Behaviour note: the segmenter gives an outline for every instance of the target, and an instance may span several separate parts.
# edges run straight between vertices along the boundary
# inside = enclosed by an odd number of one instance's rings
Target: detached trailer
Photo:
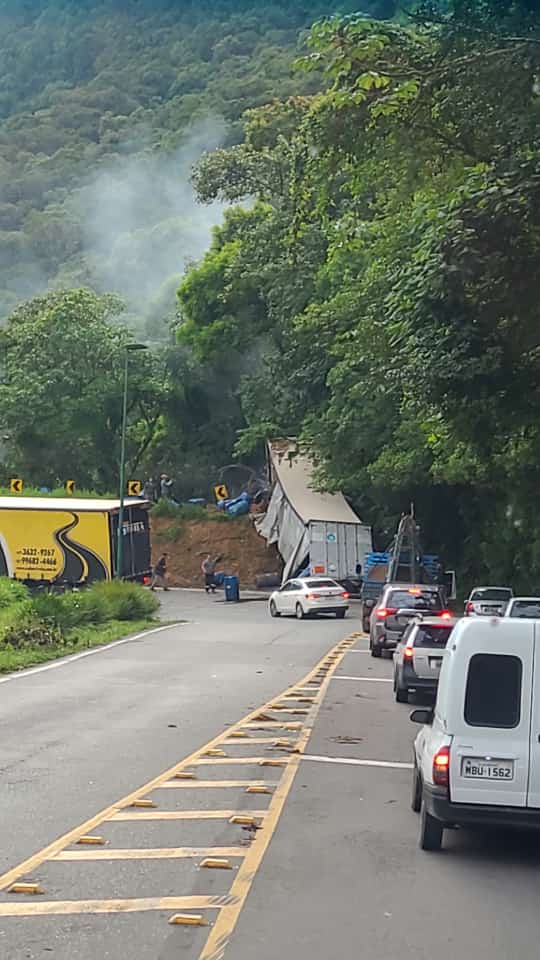
[[[364,563],[365,555],[372,550],[372,529],[360,521],[342,494],[320,493],[313,488],[313,463],[297,450],[293,440],[275,440],[268,444],[268,460],[272,492],[266,513],[255,522],[258,532],[271,544],[275,543],[284,562],[283,581],[302,574],[329,576],[342,582],[350,589],[358,582],[357,566]]]
[[[34,586],[40,583],[69,586],[81,585],[98,580],[108,580],[116,576],[116,557],[120,501],[112,500],[39,497],[0,497],[0,575],[16,579]],[[124,539],[122,576],[131,580],[142,580],[149,574],[151,566],[148,500],[125,500],[122,533]]]

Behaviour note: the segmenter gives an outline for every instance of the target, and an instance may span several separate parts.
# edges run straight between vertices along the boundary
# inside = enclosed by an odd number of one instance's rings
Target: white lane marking
[[[181,624],[169,624],[118,640],[108,644],[97,647],[32,668],[22,671],[11,673],[6,676],[0,678],[0,684],[6,683],[10,681],[27,678],[51,670],[56,669],[90,656],[109,651],[114,648],[140,639],[144,639],[154,634],[179,626]]]
[[[301,760],[325,763],[330,763],[385,768],[413,770],[413,763],[385,761],[369,760],[350,758],[327,757],[305,754],[301,756]]]
[[[364,682],[387,683],[393,683],[392,679],[382,678],[374,678],[351,676],[334,676],[330,679],[334,680],[338,680],[359,681]]]
[[[370,650],[369,649],[363,650],[356,649],[352,649],[347,651],[346,651],[345,655],[352,654],[369,654]]]

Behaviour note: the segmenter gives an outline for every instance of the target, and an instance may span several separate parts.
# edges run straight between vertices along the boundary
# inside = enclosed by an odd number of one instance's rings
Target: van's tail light
[[[447,746],[443,746],[436,753],[433,760],[433,781],[435,785],[445,787],[449,786],[450,749],[448,746]]]
[[[405,660],[412,660],[412,659],[414,655],[414,651],[412,647],[405,647],[403,651],[403,656]]]
[[[474,603],[470,601],[468,601],[466,605],[465,610],[466,613],[470,613],[474,611]]]
[[[384,619],[396,613],[397,613],[397,608],[386,608],[382,607],[376,610],[376,615],[378,619]]]
[[[452,619],[453,613],[449,610],[443,610],[437,615],[443,619]]]

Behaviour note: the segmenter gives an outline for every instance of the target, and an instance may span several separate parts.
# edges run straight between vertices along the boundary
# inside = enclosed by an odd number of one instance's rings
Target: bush
[[[157,501],[159,502],[152,507],[152,515],[158,517],[177,517],[181,508],[169,500],[164,498]]]
[[[0,608],[6,608],[23,601],[29,599],[29,592],[26,586],[18,581],[12,580],[6,577],[0,577]]]
[[[5,631],[2,641],[2,645],[14,649],[20,649],[27,647],[59,646],[66,642],[60,630],[42,622],[37,621],[27,626],[18,626],[14,625]]]
[[[87,594],[97,597],[100,602],[105,602],[108,606],[109,614],[108,619],[127,620],[138,620],[151,619],[159,608],[159,603],[154,595],[137,584],[117,581],[96,583],[87,590]]]
[[[91,588],[80,591],[75,591],[60,595],[44,593],[36,595],[33,599],[33,607],[39,619],[56,628],[66,631],[78,626],[88,624],[98,624],[112,618],[106,597],[98,595]]]

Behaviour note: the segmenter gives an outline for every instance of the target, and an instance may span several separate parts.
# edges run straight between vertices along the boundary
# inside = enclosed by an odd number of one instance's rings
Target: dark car
[[[394,650],[411,620],[419,616],[433,616],[451,618],[451,612],[446,608],[444,590],[440,586],[421,584],[387,584],[371,615],[370,622],[370,648],[372,657],[380,657],[384,651]]]

